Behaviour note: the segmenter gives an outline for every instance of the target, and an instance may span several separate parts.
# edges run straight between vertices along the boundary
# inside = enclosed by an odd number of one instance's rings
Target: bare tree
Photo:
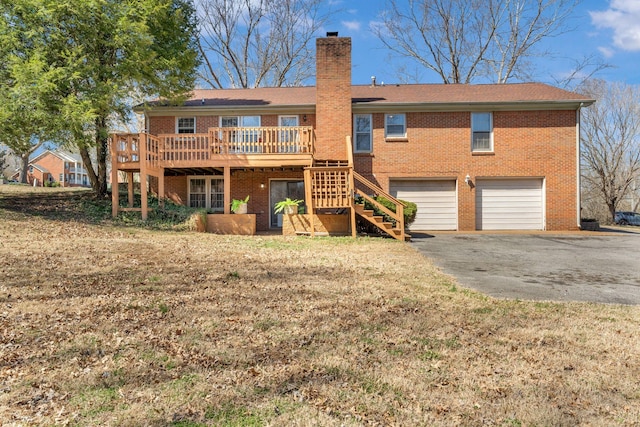
[[[597,99],[596,103],[582,111],[581,134],[581,148],[582,178],[586,186],[597,189],[602,201],[607,207],[612,221],[620,202],[631,191],[635,181],[640,178],[640,87],[618,83],[612,83],[601,80],[589,80],[578,89],[583,93]]]
[[[571,0],[388,0],[387,8],[381,15],[381,22],[372,26],[372,30],[386,47],[399,56],[409,59],[438,74],[444,83],[470,83],[480,79],[501,83],[515,79],[528,80],[531,69],[531,58],[547,54],[536,49],[541,41],[568,31],[566,23],[578,1]]]
[[[296,86],[313,76],[313,47],[312,42],[318,31],[327,22],[330,14],[321,14],[322,0],[197,0],[200,34],[198,41],[203,61],[201,69],[201,80],[213,88],[244,88],[266,86]]]

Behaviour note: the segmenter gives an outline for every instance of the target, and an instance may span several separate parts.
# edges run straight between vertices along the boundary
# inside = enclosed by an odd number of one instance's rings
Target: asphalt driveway
[[[498,298],[556,301],[585,301],[622,304],[640,304],[640,227],[634,227],[599,233],[588,233],[580,232],[564,234],[537,233],[533,234],[492,234],[476,233],[464,234],[456,233],[412,234],[412,244],[446,273],[455,277],[460,284]]]

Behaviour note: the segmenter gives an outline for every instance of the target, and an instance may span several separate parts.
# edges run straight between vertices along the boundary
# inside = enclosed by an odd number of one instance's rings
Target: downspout
[[[576,111],[576,168],[577,176],[576,174],[577,184],[577,225],[578,229],[581,229],[581,173],[580,150],[580,133],[581,113],[581,109],[584,104],[580,103]]]

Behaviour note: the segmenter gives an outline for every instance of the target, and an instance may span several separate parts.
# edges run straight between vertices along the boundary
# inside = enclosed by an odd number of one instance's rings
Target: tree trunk
[[[20,155],[21,161],[21,165],[20,182],[24,184],[28,184],[28,174],[29,162],[30,152],[25,153]]]
[[[615,224],[615,219],[616,205],[612,203],[607,203],[608,206],[610,214],[610,218],[613,224],[614,222]]]
[[[106,124],[108,119],[104,116],[98,116],[95,121],[96,164],[95,168],[88,149],[85,145],[78,148],[89,177],[90,182],[96,198],[105,198],[107,195],[107,163],[106,165],[108,146],[108,130]]]
[[[105,115],[99,115],[96,119],[96,146],[98,177],[98,188],[96,192],[97,197],[102,198],[106,197],[107,193],[107,164],[108,138],[107,119]]]
[[[93,190],[97,193],[96,189],[98,188],[97,181],[97,177],[91,158],[88,148],[85,146],[79,146],[79,152],[88,175],[91,186]]]

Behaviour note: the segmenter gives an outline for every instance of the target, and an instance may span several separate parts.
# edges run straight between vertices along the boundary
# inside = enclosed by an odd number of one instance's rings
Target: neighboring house
[[[79,155],[59,150],[46,150],[29,161],[27,180],[30,185],[40,186],[44,186],[48,183],[52,184],[56,183],[64,187],[90,187],[90,183],[88,177],[87,172]],[[19,171],[14,174],[13,178],[18,180],[20,173]]]
[[[228,213],[230,201],[250,195],[249,212],[255,214],[257,231],[279,228],[282,218],[274,213],[274,204],[286,197],[304,199],[308,212],[340,213],[346,211],[366,217],[367,213],[353,206],[353,193],[363,196],[379,193],[417,203],[418,215],[410,230],[570,230],[579,228],[579,109],[594,103],[592,99],[540,83],[471,85],[455,84],[378,85],[351,85],[351,38],[329,37],[317,39],[316,87],[197,90],[183,105],[175,106],[156,101],[137,109],[145,113],[147,134],[112,135],[112,171],[140,172],[143,180],[149,175],[152,190],[179,203]],[[118,211],[118,195],[114,191],[114,216]],[[143,218],[147,209],[143,203]]]

